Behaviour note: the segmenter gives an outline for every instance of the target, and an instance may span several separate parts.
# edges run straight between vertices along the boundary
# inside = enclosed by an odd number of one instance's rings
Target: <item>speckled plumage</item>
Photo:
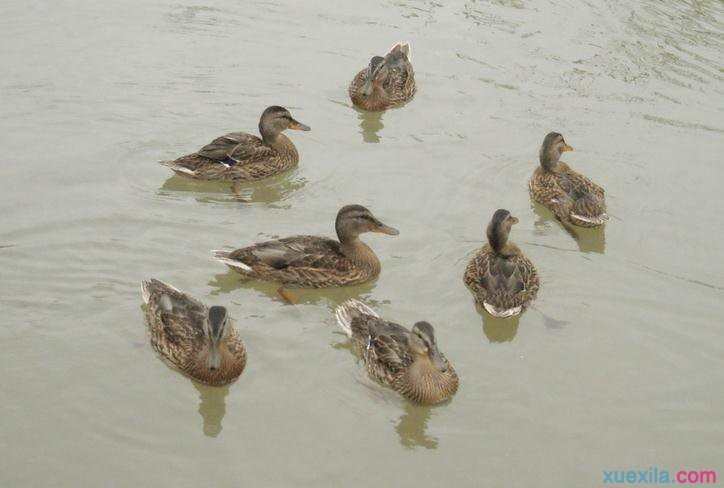
[[[510,225],[518,221],[507,212],[499,209],[488,228],[488,243],[475,253],[465,270],[463,278],[465,284],[473,294],[476,301],[492,315],[499,317],[507,317],[520,314],[536,296],[539,286],[539,280],[536,268],[515,244],[507,242]],[[498,212],[505,212],[513,221],[506,226],[504,213],[500,218]]]
[[[210,344],[206,324],[209,310],[203,303],[171,286],[155,279],[142,282],[143,299],[146,304],[145,318],[150,332],[151,344],[169,366],[199,382],[213,386],[221,386],[231,383],[237,379],[245,368],[247,356],[244,344],[231,324],[227,326],[224,337],[219,346],[220,358],[219,368],[212,370],[207,365],[207,359],[210,353]]]
[[[449,399],[456,393],[459,385],[459,379],[453,367],[444,355],[438,351],[433,335],[431,344],[444,367],[444,371],[438,370],[428,355],[418,353],[410,344],[410,337],[413,332],[398,324],[381,319],[373,310],[355,299],[343,303],[336,309],[338,323],[350,338],[356,355],[361,358],[370,377],[378,382],[395,390],[407,399],[419,404],[436,404]],[[425,323],[431,332],[433,327]]]
[[[323,237],[304,235],[284,238],[260,243],[232,251],[213,251],[215,258],[248,278],[276,282],[289,287],[320,288],[350,285],[362,283],[374,278],[380,273],[381,265],[375,253],[357,237],[360,233],[369,231],[396,234],[396,230],[388,227],[380,222],[364,207],[357,205],[351,205],[342,208],[338,214],[336,225],[339,241]]]
[[[409,52],[409,44],[396,44],[384,58],[384,67],[374,74],[372,84],[372,91],[368,94],[364,93],[365,83],[370,76],[372,67],[368,67],[358,72],[349,86],[348,93],[354,105],[359,108],[370,111],[380,111],[399,106],[409,101],[414,96],[416,89],[413,67],[408,56]]]

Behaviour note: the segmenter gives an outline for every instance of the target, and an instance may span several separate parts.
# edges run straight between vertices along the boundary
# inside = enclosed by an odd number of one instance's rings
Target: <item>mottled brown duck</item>
[[[586,177],[570,168],[566,163],[560,161],[561,153],[574,150],[568,145],[561,134],[552,131],[544,139],[539,155],[540,165],[534,172],[529,184],[530,192],[533,199],[551,210],[559,221],[585,227],[597,227],[608,221],[605,201],[604,190]]]
[[[373,310],[357,300],[352,299],[339,306],[336,310],[337,321],[340,326],[351,339],[354,351],[362,360],[369,376],[380,383],[393,389],[412,402],[428,405],[436,404],[450,399],[458,390],[459,380],[454,369],[443,353],[439,352],[433,326],[426,322],[416,322],[411,331],[398,324],[384,320]]]
[[[215,258],[247,278],[275,282],[288,287],[315,288],[336,287],[363,283],[378,276],[381,270],[380,261],[370,247],[359,239],[360,234],[367,232],[374,232],[397,236],[397,230],[384,224],[366,208],[360,205],[347,205],[338,212],[335,225],[338,240],[322,237],[303,235],[267,241],[232,251],[217,250],[212,252]]]
[[[411,50],[409,44],[403,43],[398,43],[384,56],[374,56],[367,67],[360,71],[353,79],[348,89],[350,98],[355,106],[361,109],[369,111],[380,111],[399,106],[407,102],[414,96],[416,89],[413,68],[411,62]]]
[[[245,346],[233,326],[225,308],[221,306],[208,307],[198,300],[168,284],[155,279],[142,282],[142,294],[146,307],[145,316],[150,332],[152,346],[169,366],[198,382],[212,386],[222,386],[234,382],[244,370],[247,358]]]
[[[535,299],[539,286],[539,280],[536,268],[515,244],[508,242],[511,227],[518,222],[517,218],[511,215],[508,210],[500,209],[495,212],[487,230],[488,243],[476,253],[469,263],[464,273],[464,282],[474,296],[476,301],[491,315],[497,317],[510,317],[520,314]]]
[[[172,161],[161,161],[160,164],[168,167],[181,176],[203,180],[231,181],[238,183],[254,181],[277,175],[289,170],[298,164],[299,155],[292,141],[282,132],[288,129],[308,131],[309,127],[295,120],[287,109],[279,106],[271,106],[264,111],[259,122],[259,130],[261,137],[242,132],[230,133],[217,138],[197,152],[184,156]]]

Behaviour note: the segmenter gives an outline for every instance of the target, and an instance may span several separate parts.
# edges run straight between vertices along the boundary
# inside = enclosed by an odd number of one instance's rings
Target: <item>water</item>
[[[602,482],[602,470],[658,467],[724,470],[720,454],[724,438],[724,274],[721,182],[724,145],[724,6],[718,1],[571,2],[567,1],[331,2],[128,1],[122,3],[6,1],[0,8],[0,58],[5,69],[0,85],[0,210],[0,362],[3,371],[0,440],[0,483],[4,486],[405,486],[594,486]],[[212,249],[297,233],[331,234],[337,208],[352,202],[363,204],[402,233],[397,238],[372,234],[365,239],[380,256],[384,270],[377,282],[351,289],[302,293],[298,306],[282,304],[268,284],[245,284],[209,257]],[[357,295],[391,319],[408,325],[423,318],[436,325],[439,343],[461,376],[461,388],[451,403],[433,408],[414,407],[365,379],[331,317],[335,304]],[[148,344],[140,306],[139,282],[148,276],[164,279],[204,300],[229,306],[249,350],[248,368],[237,383],[223,390],[198,386],[162,365]],[[244,190],[251,203],[235,201],[226,185],[188,183],[155,162],[190,152],[229,130],[255,130],[260,112],[272,103],[286,106],[313,132],[290,134],[301,153],[300,167],[292,173]],[[511,237],[538,266],[543,285],[534,306],[517,322],[484,321],[460,279],[468,259],[482,241],[485,224],[499,206],[520,217]],[[558,129],[577,150],[564,159],[605,187],[612,220],[603,232],[582,230],[576,240],[529,199],[526,188],[544,134]],[[408,106],[379,115],[360,114],[349,106],[345,87],[369,58],[401,40],[411,40],[419,93]]]

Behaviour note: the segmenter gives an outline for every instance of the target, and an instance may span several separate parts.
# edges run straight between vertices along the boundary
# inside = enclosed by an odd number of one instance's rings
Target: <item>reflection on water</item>
[[[382,120],[383,112],[369,112],[356,109],[357,111],[360,122],[360,127],[363,141],[367,143],[379,143],[381,139],[377,132],[381,131],[384,127]]]
[[[219,387],[214,387],[205,385],[192,381],[192,383],[199,393],[200,402],[198,410],[203,420],[203,431],[206,436],[211,437],[217,437],[220,433],[222,429],[222,421],[226,412],[226,405],[225,400],[229,392],[229,386]]]
[[[174,175],[167,179],[157,193],[163,196],[177,196],[186,193],[193,193],[196,200],[201,203],[222,203],[236,201],[242,201],[246,203],[272,203],[284,200],[294,192],[304,187],[307,183],[306,179],[296,176],[296,171],[255,182],[245,183],[234,186],[230,182],[197,180]]]
[[[531,207],[536,216],[534,224],[537,231],[542,234],[546,234],[551,225],[554,221],[564,229],[570,235],[574,238],[581,252],[593,252],[601,254],[605,254],[605,225],[596,228],[592,228],[573,226],[561,223],[548,208],[536,202],[531,201]]]
[[[294,304],[316,304],[322,301],[332,301],[331,306],[333,307],[351,298],[359,298],[363,295],[369,294],[374,288],[376,282],[373,280],[359,285],[343,287],[314,289],[290,288],[284,288],[285,294],[292,298]],[[214,290],[209,294],[216,295],[229,293],[241,289],[253,289],[281,303],[288,303],[277,293],[280,287],[279,283],[247,279],[234,271],[230,270],[224,273],[216,274],[208,283]]]
[[[416,405],[405,402],[405,412],[399,419],[395,429],[403,446],[410,449],[420,446],[429,449],[435,449],[438,445],[438,439],[434,437],[430,436],[426,433],[428,420],[430,419],[432,409],[429,407]]]
[[[483,321],[483,331],[485,335],[491,343],[511,342],[515,337],[519,328],[520,315],[507,318],[502,318],[494,317],[487,313],[483,308],[476,304],[477,311],[482,315]]]

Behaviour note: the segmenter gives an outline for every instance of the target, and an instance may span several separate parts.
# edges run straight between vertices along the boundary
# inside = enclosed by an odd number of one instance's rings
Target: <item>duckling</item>
[[[166,283],[155,279],[142,282],[142,297],[147,306],[145,315],[151,336],[151,344],[169,366],[198,382],[212,386],[222,386],[234,382],[241,374],[245,368],[247,356],[245,347],[232,324],[225,307],[221,306],[208,307],[189,295]]]
[[[498,208],[487,228],[488,243],[476,253],[469,263],[464,273],[464,282],[473,294],[477,302],[484,307],[486,311],[495,317],[511,317],[519,314],[535,299],[539,286],[539,280],[536,268],[514,243],[507,242],[512,225],[518,223],[518,219],[510,214],[508,210]]]
[[[371,111],[381,111],[404,104],[412,98],[416,90],[413,68],[411,62],[411,49],[408,43],[397,43],[384,57],[375,56],[371,59],[369,65],[355,76],[349,87],[349,95],[354,105],[361,109]]]
[[[381,270],[381,264],[374,252],[359,239],[359,235],[366,232],[376,232],[394,236],[399,234],[398,230],[384,224],[366,208],[360,205],[346,205],[337,214],[335,225],[338,241],[329,238],[305,235],[285,238],[259,243],[229,252],[220,250],[212,251],[214,258],[248,278],[276,282],[286,286],[306,288],[320,288],[352,285],[365,282],[378,276]]]
[[[262,113],[259,124],[261,138],[244,132],[230,133],[217,138],[197,152],[179,158],[173,161],[161,161],[160,164],[169,167],[178,175],[202,180],[211,180],[232,181],[236,183],[254,181],[280,174],[296,166],[299,160],[299,155],[292,141],[282,132],[288,129],[305,131],[309,131],[310,127],[294,119],[286,108],[278,106],[270,106]]]
[[[351,339],[354,351],[363,361],[369,376],[380,383],[393,389],[412,402],[428,405],[440,403],[452,397],[458,389],[459,379],[454,369],[445,356],[439,351],[433,326],[425,321],[415,323],[411,331],[398,324],[381,319],[375,311],[355,299],[351,299],[336,308],[336,317],[339,325]]]
[[[529,184],[530,192],[534,200],[550,209],[561,222],[586,227],[593,227],[601,225],[608,221],[604,194],[604,190],[584,176],[570,168],[566,163],[559,161],[562,152],[573,151],[572,147],[567,144],[562,135],[556,132],[550,132],[544,139],[540,152],[540,166],[534,172]]]

